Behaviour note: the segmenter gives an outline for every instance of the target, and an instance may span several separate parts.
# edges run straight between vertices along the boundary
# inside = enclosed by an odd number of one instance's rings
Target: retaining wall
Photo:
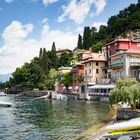
[[[128,120],[133,118],[140,117],[140,110],[134,110],[128,109],[124,109],[120,108],[122,109],[117,109],[117,120]]]

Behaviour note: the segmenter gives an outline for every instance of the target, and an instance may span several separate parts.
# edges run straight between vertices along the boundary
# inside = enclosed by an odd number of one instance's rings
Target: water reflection
[[[74,100],[69,100],[66,102],[61,101],[57,100],[36,100],[27,98],[12,96],[10,97],[0,97],[0,101],[3,98],[3,100],[5,100],[9,101],[13,103],[13,107],[11,108],[0,108],[0,139],[9,140],[44,140],[55,140],[53,139],[62,140],[68,140],[79,134],[91,126],[99,123],[106,118],[109,111],[109,108],[107,104],[99,103],[91,101],[86,102],[88,101]]]

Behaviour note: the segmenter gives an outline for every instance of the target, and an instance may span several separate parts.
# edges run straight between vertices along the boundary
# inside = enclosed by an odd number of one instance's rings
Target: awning
[[[114,84],[110,84],[104,85],[98,84],[93,86],[87,87],[90,89],[112,89],[116,87],[116,85]]]

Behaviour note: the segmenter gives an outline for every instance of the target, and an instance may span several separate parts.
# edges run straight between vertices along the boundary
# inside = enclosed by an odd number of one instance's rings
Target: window
[[[100,73],[99,72],[98,68],[97,70],[96,68],[96,74]]]
[[[91,62],[90,61],[89,66],[91,66]]]
[[[91,74],[91,69],[89,69],[89,74]]]
[[[97,67],[99,65],[97,61],[96,64]]]
[[[87,77],[87,71],[86,69],[85,74]]]
[[[115,46],[117,46],[117,43],[115,43]]]
[[[137,76],[137,71],[136,70],[132,70],[132,77],[136,78]]]

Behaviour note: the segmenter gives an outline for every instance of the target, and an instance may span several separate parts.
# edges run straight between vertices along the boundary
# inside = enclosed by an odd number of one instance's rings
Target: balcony
[[[133,67],[140,67],[140,62],[130,62],[130,66]]]
[[[112,69],[116,69],[123,68],[123,63],[117,63],[115,64],[111,64],[110,67]]]
[[[78,72],[78,68],[72,68],[72,72]]]

